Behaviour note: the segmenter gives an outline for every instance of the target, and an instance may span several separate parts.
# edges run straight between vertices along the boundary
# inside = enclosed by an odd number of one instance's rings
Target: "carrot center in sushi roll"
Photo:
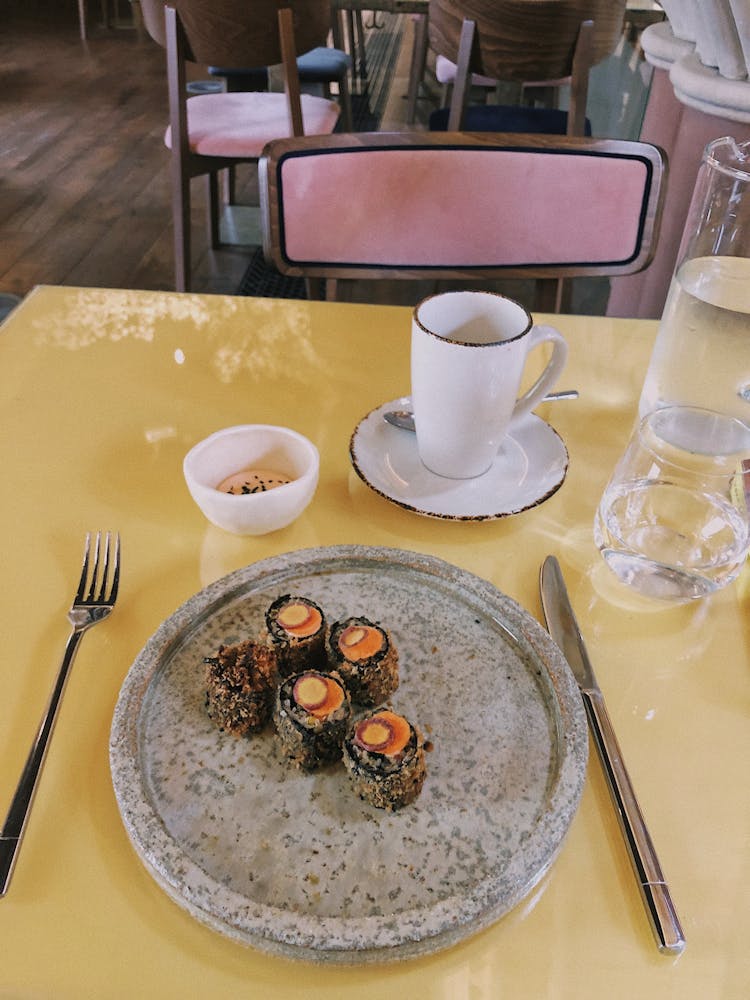
[[[318,718],[325,718],[341,706],[344,700],[344,690],[336,681],[323,675],[310,673],[301,676],[296,682],[293,689],[293,696],[296,704],[312,715]]]
[[[384,638],[380,630],[374,627],[358,624],[350,626],[343,630],[338,640],[339,649],[346,659],[353,661],[368,659],[376,655],[383,648]]]
[[[355,730],[354,739],[357,745],[367,751],[393,756],[402,751],[410,739],[411,728],[406,718],[389,711],[382,711],[358,723]]]
[[[278,610],[277,621],[288,634],[297,638],[304,638],[315,634],[321,626],[322,620],[320,612],[314,607],[302,602],[291,602]]]

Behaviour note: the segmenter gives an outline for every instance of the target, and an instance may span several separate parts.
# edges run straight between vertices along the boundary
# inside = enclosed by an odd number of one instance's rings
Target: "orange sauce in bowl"
[[[273,470],[252,468],[245,468],[229,475],[216,486],[217,491],[237,495],[243,495],[263,493],[289,483],[291,479]]]

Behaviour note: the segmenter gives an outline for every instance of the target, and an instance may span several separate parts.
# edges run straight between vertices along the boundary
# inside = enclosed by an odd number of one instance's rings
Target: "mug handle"
[[[556,328],[546,325],[533,326],[528,335],[526,357],[536,347],[548,342],[553,343],[553,352],[548,364],[529,390],[518,399],[514,408],[511,419],[515,419],[532,411],[542,400],[559,378],[566,363],[568,352],[568,345],[562,335]]]

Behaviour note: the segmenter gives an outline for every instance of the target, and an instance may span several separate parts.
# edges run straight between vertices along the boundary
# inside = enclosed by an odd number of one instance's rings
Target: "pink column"
[[[634,275],[613,279],[607,314],[614,317],[660,318],[662,313],[673,271],[685,221],[703,151],[709,141],[730,134],[738,141],[750,140],[750,125],[706,114],[683,104],[676,98],[667,70],[655,68],[641,135],[641,139],[659,146],[668,154],[669,170],[658,244],[653,261],[644,271]]]

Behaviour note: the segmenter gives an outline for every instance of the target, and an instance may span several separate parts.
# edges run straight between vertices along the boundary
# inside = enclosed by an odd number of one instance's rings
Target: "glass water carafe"
[[[641,417],[659,407],[676,404],[699,406],[734,416],[750,425],[750,142],[738,143],[729,136],[712,141],[705,149],[684,230],[677,263],[642,392],[639,409]]]

